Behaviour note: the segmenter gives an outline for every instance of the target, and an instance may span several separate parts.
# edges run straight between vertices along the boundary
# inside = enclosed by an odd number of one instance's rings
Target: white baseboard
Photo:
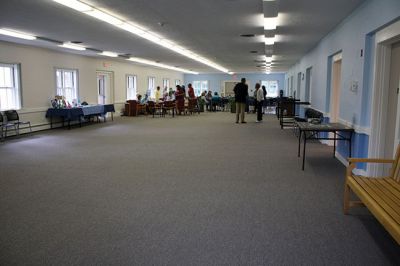
[[[321,143],[325,145],[332,146],[334,145],[332,140],[320,140]]]
[[[353,172],[355,175],[365,176],[369,176],[367,173],[367,171],[362,169],[354,169]]]
[[[335,154],[335,156],[343,165],[348,166],[348,162],[346,158],[344,158],[341,154],[336,151]]]
[[[336,151],[335,153],[335,157],[344,165],[347,167],[349,164],[346,158],[344,158],[341,154]],[[364,176],[368,176],[366,170],[356,168],[356,169],[353,170],[353,172],[354,174]]]

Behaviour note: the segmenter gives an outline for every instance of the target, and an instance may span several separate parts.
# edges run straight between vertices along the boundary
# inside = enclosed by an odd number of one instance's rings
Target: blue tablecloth
[[[108,112],[115,112],[115,109],[113,104],[108,104],[106,105],[91,105],[73,108],[65,108],[61,109],[49,108],[46,113],[46,117],[61,117],[65,120],[77,120],[81,117],[83,116],[98,115],[104,115]]]

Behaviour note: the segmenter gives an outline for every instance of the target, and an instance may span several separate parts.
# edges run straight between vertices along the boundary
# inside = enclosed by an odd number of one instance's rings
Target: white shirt
[[[264,99],[264,93],[262,88],[259,88],[257,91],[257,101],[263,101]]]

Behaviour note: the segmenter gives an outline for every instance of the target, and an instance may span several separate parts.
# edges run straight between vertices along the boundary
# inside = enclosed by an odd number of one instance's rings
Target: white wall
[[[126,74],[132,74],[137,76],[137,83],[138,93],[143,94],[147,91],[147,77],[152,76],[156,78],[156,86],[162,86],[162,78],[170,78],[170,86],[174,86],[175,79],[184,80],[183,73],[167,70],[137,65],[130,62],[126,62],[122,59],[114,59],[82,56],[40,48],[4,42],[0,42],[0,63],[17,63],[21,65],[22,104],[22,108],[19,112],[22,120],[30,120],[35,130],[49,128],[49,122],[45,117],[45,112],[50,106],[50,100],[56,95],[55,80],[55,67],[77,69],[78,73],[79,96],[81,101],[86,101],[90,104],[97,104],[97,96],[96,71],[109,71],[114,73],[114,98],[116,114],[123,108],[123,104],[126,100]]]

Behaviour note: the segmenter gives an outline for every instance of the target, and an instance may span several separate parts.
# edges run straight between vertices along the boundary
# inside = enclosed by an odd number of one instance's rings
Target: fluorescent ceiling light
[[[101,55],[111,57],[118,57],[118,54],[113,52],[105,51],[104,51],[101,53],[98,54]]]
[[[91,16],[98,19],[108,23],[112,25],[116,26],[124,24],[124,22],[120,20],[115,17],[101,11],[96,9],[89,11],[85,12],[85,10],[83,13]]]
[[[138,26],[131,22],[123,21],[113,16],[98,9],[85,4],[79,1],[75,0],[52,0],[63,5],[74,9],[108,23],[113,25],[119,28],[134,34],[140,37],[148,40],[158,45],[162,46],[175,52],[185,56],[193,60],[197,61],[228,74],[229,70],[215,63],[196,54],[191,51],[184,48],[167,39],[161,37],[149,31]]]
[[[85,4],[81,2],[74,0],[52,0],[58,3],[73,9],[78,11],[83,12],[93,10],[93,8],[88,5]]]
[[[228,72],[229,75],[234,75],[236,73],[232,72]]]
[[[0,30],[0,34],[14,37],[29,40],[35,40],[36,38],[36,37],[25,33],[19,32],[12,30],[10,30],[2,28]]]
[[[200,74],[197,72],[191,71],[186,69],[180,68],[159,63],[145,59],[135,57],[131,57],[128,59],[127,60],[140,63],[154,66],[162,68],[164,68],[181,72],[193,74]]]
[[[268,63],[272,62],[272,56],[267,56],[265,59],[266,62]]]
[[[141,35],[145,33],[145,30],[144,30],[137,26],[132,24],[133,23],[126,23],[126,22],[121,25],[118,25],[118,27],[124,30],[132,33],[137,35]]]
[[[265,17],[264,20],[264,30],[275,30],[277,26],[277,17]]]
[[[58,45],[61,47],[75,50],[83,51],[87,49],[86,48],[82,46],[70,43],[64,43],[62,45]]]
[[[265,38],[265,45],[273,45],[275,42],[275,37],[270,37],[272,38]]]

